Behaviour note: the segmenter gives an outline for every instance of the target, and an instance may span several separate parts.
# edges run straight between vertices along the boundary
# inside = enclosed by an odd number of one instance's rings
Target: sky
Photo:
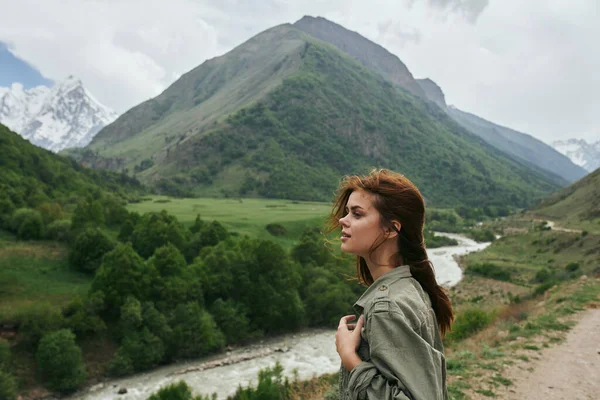
[[[546,142],[574,137],[600,141],[600,50],[600,0],[594,0],[286,0],[43,0],[0,0],[3,16],[0,28],[0,72],[0,86],[8,86],[10,80],[23,80],[26,87],[46,80],[59,81],[73,73],[102,102],[120,113],[159,94],[184,73],[208,59],[224,54],[260,32],[276,25],[295,22],[305,15],[325,17],[378,43],[400,58],[416,78],[431,78],[443,89],[448,103],[496,123],[530,134]]]

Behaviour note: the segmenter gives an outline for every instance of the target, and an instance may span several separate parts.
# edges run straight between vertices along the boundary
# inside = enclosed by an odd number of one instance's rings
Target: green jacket
[[[365,315],[365,321],[361,333],[361,342],[357,353],[363,361],[350,372],[341,367],[339,400],[382,400],[401,399],[424,400],[447,400],[446,379],[446,364],[443,352],[443,346],[436,319],[429,297],[410,273],[410,266],[400,266],[378,278],[363,294],[354,305],[355,312]]]

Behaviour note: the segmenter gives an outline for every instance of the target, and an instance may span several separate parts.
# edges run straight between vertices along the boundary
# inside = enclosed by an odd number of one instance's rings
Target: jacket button
[[[379,287],[379,289],[380,291],[384,291],[388,289],[386,285],[383,285]]]

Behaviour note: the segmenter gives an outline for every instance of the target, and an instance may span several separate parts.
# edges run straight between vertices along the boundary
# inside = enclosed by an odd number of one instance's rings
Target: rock
[[[579,279],[583,281],[588,279],[587,275],[583,275],[580,277],[581,278]]]
[[[104,388],[105,384],[103,383],[99,383],[97,384],[92,386],[89,390],[89,392],[94,392],[99,390],[103,388]]]
[[[120,395],[125,394],[128,392],[126,388],[121,388],[118,390],[118,394]]]

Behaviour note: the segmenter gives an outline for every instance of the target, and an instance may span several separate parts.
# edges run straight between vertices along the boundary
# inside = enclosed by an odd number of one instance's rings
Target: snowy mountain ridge
[[[83,85],[82,81],[70,75],[65,81],[56,83],[53,87],[39,86],[29,89],[24,89],[22,84],[14,82],[10,88],[0,87],[0,122],[34,144],[55,152],[71,147],[83,147],[87,145],[99,130],[116,119],[118,114],[98,101],[93,96]]]
[[[594,143],[588,143],[583,139],[569,139],[564,141],[553,141],[552,146],[559,152],[570,158],[572,162],[582,167],[591,173],[600,167],[600,139]]]

